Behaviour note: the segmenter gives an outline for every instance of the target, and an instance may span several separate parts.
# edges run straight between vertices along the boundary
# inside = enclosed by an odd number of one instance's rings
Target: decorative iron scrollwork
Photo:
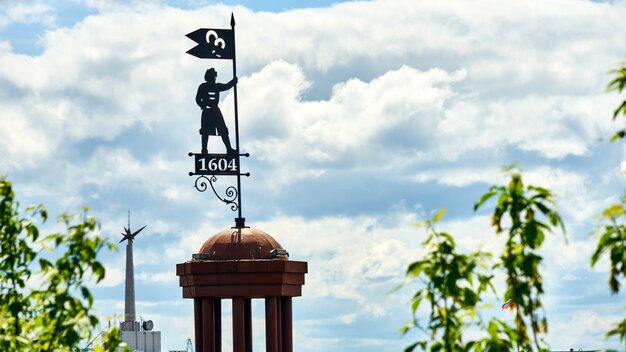
[[[198,191],[203,192],[208,188],[207,182],[211,182],[210,181],[206,176],[202,175],[197,178],[195,182],[195,187]],[[217,177],[213,176],[211,177],[217,179],[215,178]]]
[[[225,204],[230,204],[231,211],[237,211],[239,208],[238,203],[236,202],[239,196],[239,192],[235,186],[228,186],[224,192],[223,198],[218,192],[213,184],[217,182],[217,178],[214,174],[209,177],[202,175],[197,177],[195,183],[195,187],[198,191],[203,192],[207,190],[209,186],[210,186],[216,197]]]

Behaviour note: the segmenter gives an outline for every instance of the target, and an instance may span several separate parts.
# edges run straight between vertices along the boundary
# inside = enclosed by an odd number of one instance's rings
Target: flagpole
[[[238,169],[237,178],[238,206],[238,216],[235,220],[235,227],[240,228],[245,227],[245,218],[242,217],[242,209],[241,200],[242,196],[241,191],[241,179],[240,156],[239,131],[238,126],[238,106],[237,83],[234,86],[234,105],[235,125],[236,161],[237,171]],[[233,43],[233,79],[237,79],[236,66],[235,24],[234,14],[231,12],[231,19],[230,23],[232,31]]]

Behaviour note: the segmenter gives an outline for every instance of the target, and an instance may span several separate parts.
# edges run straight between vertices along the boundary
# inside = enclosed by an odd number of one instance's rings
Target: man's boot
[[[203,134],[201,137],[202,139],[202,147],[201,154],[208,154],[208,149],[207,151],[208,145],[208,135]]]
[[[224,144],[226,148],[227,152],[227,154],[237,154],[237,151],[231,147],[230,138],[229,140],[229,135],[223,135],[222,137],[221,135]]]

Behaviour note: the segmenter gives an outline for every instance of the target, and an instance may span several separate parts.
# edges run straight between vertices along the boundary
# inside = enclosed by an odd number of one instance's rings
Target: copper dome
[[[267,259],[272,259],[270,253],[274,249],[283,250],[282,245],[270,235],[260,230],[252,228],[230,228],[221,231],[212,236],[204,243],[199,252],[208,255],[208,260],[244,260]]]

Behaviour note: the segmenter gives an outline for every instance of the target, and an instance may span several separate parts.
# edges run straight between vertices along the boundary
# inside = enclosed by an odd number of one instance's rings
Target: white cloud
[[[111,263],[108,263],[105,268],[106,269],[105,278],[101,282],[97,283],[97,287],[114,287],[124,283],[125,278],[125,274],[123,264],[121,260],[117,260],[115,265],[111,265]]]
[[[177,277],[174,274],[174,269],[169,271],[155,273],[151,272],[141,272],[136,275],[137,279],[139,280],[151,282],[164,282],[177,283],[178,281]]]
[[[584,96],[532,96],[492,101],[472,98],[455,103],[445,113],[445,118],[441,121],[439,131],[443,140],[451,141],[450,145],[441,146],[448,153],[452,153],[452,157],[466,153],[470,150],[477,151],[514,146],[523,151],[537,152],[549,159],[559,159],[569,155],[580,156],[587,155],[590,147],[598,137],[609,134],[604,116],[610,116],[610,109],[612,98],[598,95]]]
[[[601,195],[598,191],[598,183],[592,181],[591,175],[585,171],[578,172],[571,170],[544,166],[525,171],[524,181],[526,185],[533,185],[543,187],[550,189],[554,196],[559,212],[568,219],[570,224],[572,225],[593,219],[600,213],[604,203]]]
[[[593,310],[589,309],[579,310],[571,314],[568,318],[555,324],[551,324],[550,329],[559,337],[549,342],[552,348],[562,350],[573,347],[577,349],[602,349],[606,348],[606,343],[604,340],[604,336],[612,327],[623,315],[621,316],[613,311],[607,310],[606,307],[596,307]]]
[[[462,187],[476,183],[484,183],[493,184],[501,180],[502,178],[497,169],[473,168],[463,168],[455,169],[445,168],[447,169],[421,171],[414,175],[411,179],[417,182],[431,182],[433,181],[443,185]]]
[[[251,120],[243,133],[252,135],[251,148],[257,151],[258,158],[269,161],[277,170],[269,177],[280,180],[287,171],[280,165],[287,165],[291,168],[309,170],[301,175],[314,177],[328,167],[340,168],[370,165],[380,166],[388,164],[389,151],[379,139],[389,135],[404,124],[409,124],[415,128],[416,139],[423,139],[436,123],[437,111],[452,94],[449,84],[462,80],[465,75],[463,70],[453,73],[436,70],[422,72],[406,66],[387,73],[369,82],[352,79],[334,86],[331,98],[326,101],[303,101],[301,95],[309,85],[299,67],[281,61],[272,63],[241,83],[241,91],[255,92],[241,107],[241,116],[249,116]],[[289,180],[293,182],[299,177],[290,176]]]
[[[0,12],[0,29],[16,23],[25,24],[41,23],[45,25],[50,25],[54,23],[55,19],[55,15],[53,7],[40,1],[25,1],[17,2],[3,1],[2,4],[3,9]]]

